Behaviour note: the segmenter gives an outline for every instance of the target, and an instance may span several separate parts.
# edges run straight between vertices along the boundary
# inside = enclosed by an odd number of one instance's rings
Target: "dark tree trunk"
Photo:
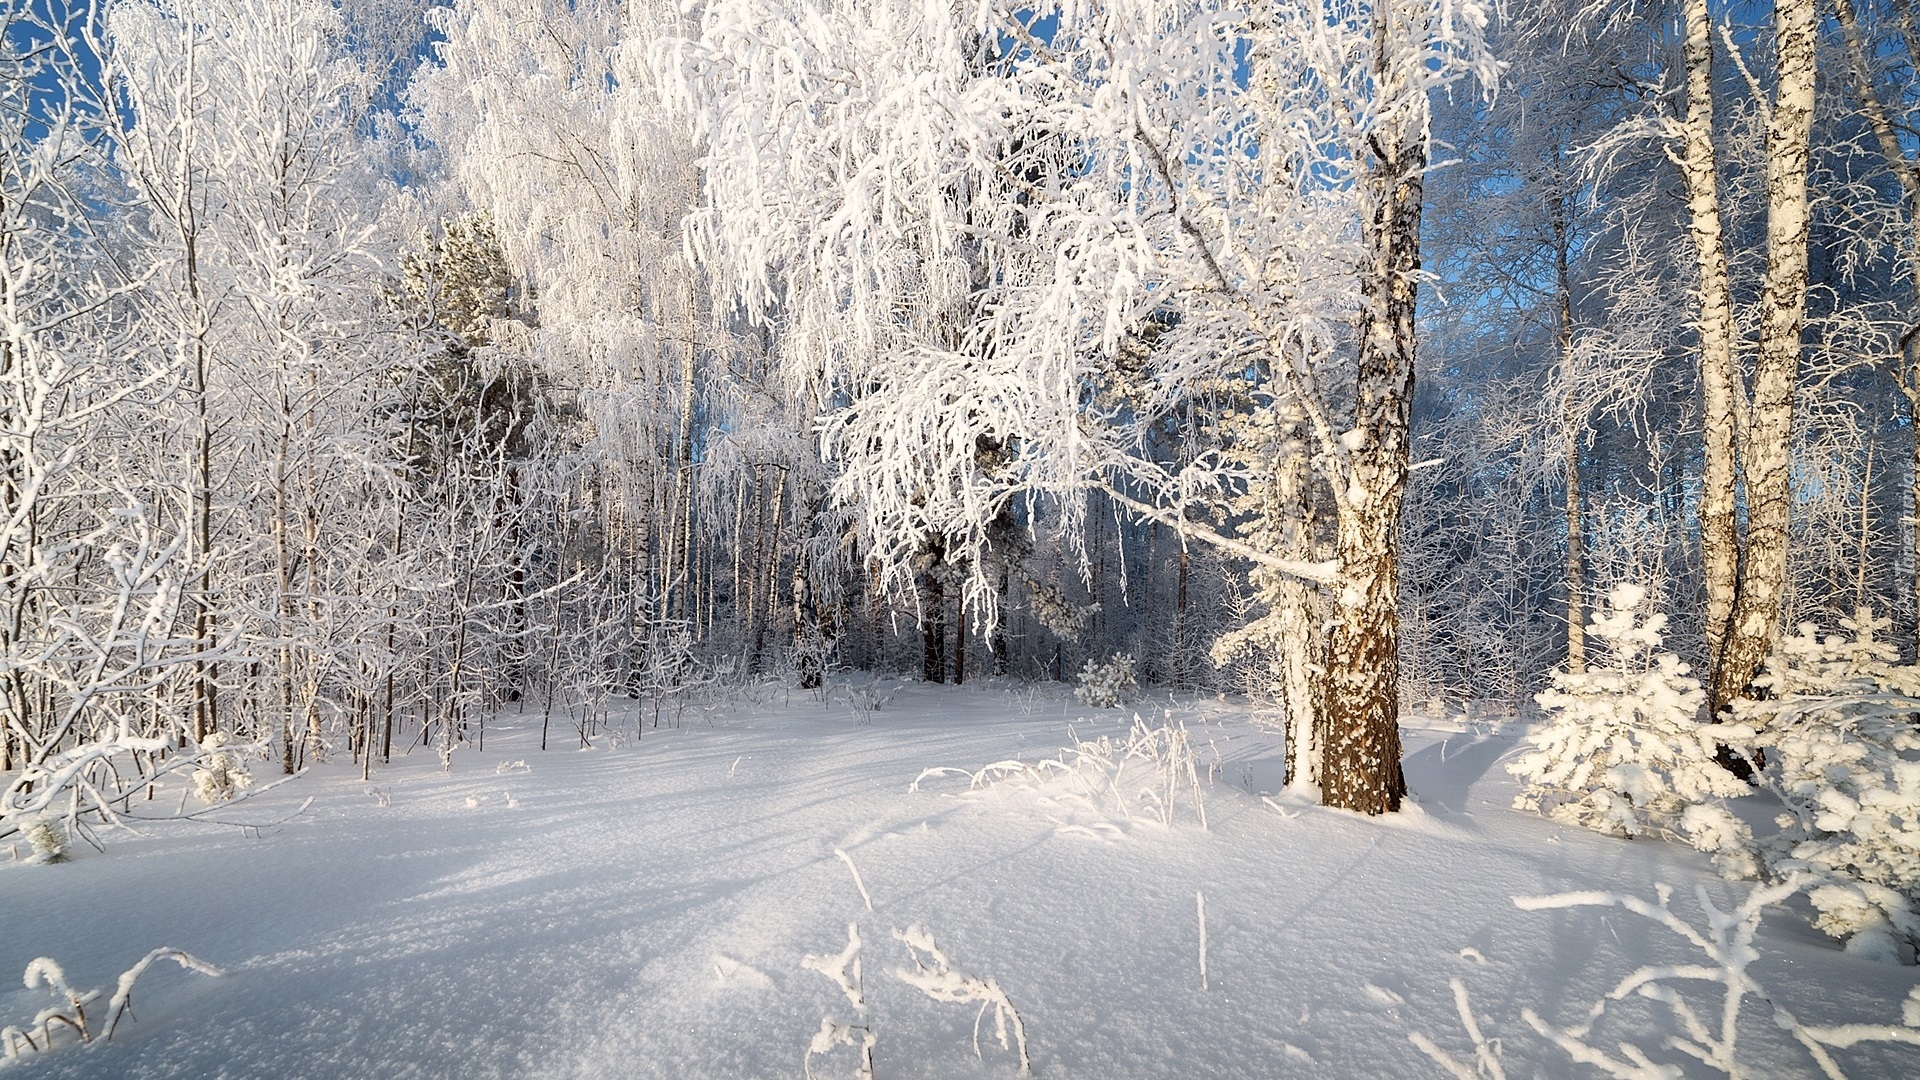
[[[1408,100],[1371,140],[1372,154],[1362,181],[1367,214],[1362,233],[1370,262],[1363,272],[1353,428],[1341,441],[1347,455],[1347,485],[1339,500],[1336,535],[1339,580],[1334,586],[1334,619],[1328,648],[1322,793],[1324,804],[1374,815],[1398,810],[1405,791],[1398,721],[1398,602],[1397,539],[1406,480],[1414,367],[1419,240],[1426,158],[1425,128]],[[1393,74],[1394,36],[1410,30],[1395,24],[1392,12],[1380,11],[1375,28],[1375,68],[1384,80]],[[1401,96],[1420,92],[1399,87]]]

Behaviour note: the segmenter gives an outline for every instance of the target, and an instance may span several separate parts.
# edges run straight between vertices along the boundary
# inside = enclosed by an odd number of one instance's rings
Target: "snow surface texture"
[[[1750,887],[1721,880],[1703,855],[1679,845],[1606,837],[1509,808],[1519,786],[1498,766],[1522,733],[1466,730],[1446,720],[1411,721],[1406,770],[1420,804],[1384,820],[1325,810],[1279,790],[1283,748],[1236,705],[1208,700],[1090,711],[1061,686],[1025,691],[909,685],[863,725],[838,705],[796,696],[585,751],[537,751],[538,716],[490,725],[486,752],[456,751],[450,773],[425,749],[360,782],[342,761],[247,804],[264,821],[315,798],[307,813],[261,836],[189,822],[154,825],[51,867],[0,860],[0,1023],[27,1022],[49,999],[10,981],[37,956],[57,957],[75,986],[100,986],[158,945],[184,950],[223,972],[217,979],[162,965],[141,977],[136,1010],[109,1042],[65,1046],[4,1067],[22,1077],[798,1077],[825,1019],[854,1020],[848,996],[805,957],[833,966],[857,925],[866,966],[862,1012],[880,1077],[1015,1077],[1019,1053],[1001,1048],[990,1011],[974,1051],[979,1005],[939,1002],[892,973],[921,971],[899,935],[936,941],[960,976],[991,981],[1016,1008],[1037,1077],[1443,1077],[1413,1033],[1462,1063],[1477,1058],[1451,983],[1463,985],[1479,1030],[1511,1076],[1582,1076],[1581,1068],[1526,1023],[1524,1009],[1558,1030],[1581,1024],[1590,1005],[1642,966],[1697,962],[1690,945],[1619,909],[1519,910],[1512,897],[1597,889],[1646,897],[1670,883],[1676,915],[1699,922],[1696,886],[1730,912]],[[1048,759],[1070,740],[1127,739],[1136,709],[1151,723],[1181,722],[1200,764],[1208,828],[1183,812],[1169,823],[1077,796],[1072,780],[908,786],[925,769]],[[1898,1019],[1916,974],[1841,953],[1796,899],[1761,922],[1752,972],[1805,1025]],[[1750,1077],[1807,1075],[1806,1055],[1755,1006],[1738,1043]],[[1611,1002],[1606,1022],[1666,1062],[1671,1017],[1655,1002]],[[1920,1076],[1920,1049],[1861,1045],[1836,1054],[1852,1078]],[[854,1076],[857,1047],[811,1057],[817,1076]]]

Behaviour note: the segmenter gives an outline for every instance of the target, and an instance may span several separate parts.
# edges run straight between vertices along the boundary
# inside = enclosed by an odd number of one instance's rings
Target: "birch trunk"
[[[1288,787],[1317,788],[1321,783],[1323,749],[1328,744],[1324,721],[1327,711],[1320,706],[1326,692],[1324,658],[1322,654],[1318,588],[1291,578],[1279,582],[1276,609],[1281,669],[1281,700],[1287,716],[1284,783]]]
[[[1734,604],[1738,555],[1735,512],[1736,492],[1733,319],[1717,178],[1717,157],[1713,139],[1712,23],[1707,0],[1685,0],[1684,13],[1686,32],[1684,55],[1687,83],[1687,112],[1684,122],[1684,155],[1676,159],[1687,188],[1690,231],[1695,252],[1699,306],[1698,333],[1703,404],[1704,456],[1700,510],[1703,574],[1707,600],[1705,628],[1707,655],[1717,658]]]
[[[1325,732],[1321,782],[1324,804],[1374,815],[1398,810],[1405,791],[1398,723],[1398,529],[1406,482],[1415,350],[1415,321],[1426,144],[1425,101],[1395,82],[1406,78],[1396,65],[1397,38],[1408,31],[1388,9],[1375,13],[1373,68],[1383,87],[1385,114],[1369,140],[1371,155],[1362,182],[1363,242],[1369,261],[1362,274],[1353,428],[1342,440],[1347,457],[1346,487],[1337,500],[1334,618],[1327,652]]]
[[[1278,651],[1280,699],[1286,714],[1287,734],[1284,783],[1290,787],[1318,788],[1322,778],[1322,754],[1327,745],[1325,695],[1326,658],[1322,630],[1327,618],[1321,588],[1291,575],[1274,574],[1273,614],[1276,620],[1275,643]],[[1306,562],[1324,556],[1317,548],[1319,522],[1311,496],[1311,442],[1309,421],[1297,406],[1283,413],[1265,515],[1278,525],[1283,557]]]
[[[1776,642],[1786,581],[1788,526],[1791,497],[1790,457],[1794,401],[1805,314],[1809,221],[1808,170],[1815,85],[1818,18],[1813,0],[1778,0],[1775,11],[1778,88],[1767,132],[1768,259],[1762,297],[1760,344],[1755,369],[1744,467],[1747,496],[1747,530],[1734,607],[1714,674],[1711,704],[1715,715],[1743,692]]]
[[[1564,512],[1567,537],[1565,570],[1567,638],[1567,668],[1572,675],[1586,672],[1584,592],[1585,553],[1581,478],[1579,468],[1580,439],[1585,425],[1572,392],[1568,392],[1563,408],[1563,425],[1566,442],[1564,465]],[[1569,242],[1564,195],[1554,201],[1552,226],[1554,231],[1559,326],[1557,340],[1562,379],[1571,383],[1573,361],[1573,324],[1569,262]]]

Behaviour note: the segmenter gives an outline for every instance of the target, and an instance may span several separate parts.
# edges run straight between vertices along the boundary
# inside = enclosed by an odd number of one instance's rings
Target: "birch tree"
[[[982,567],[988,522],[1013,499],[1054,505],[1070,535],[1094,489],[1135,513],[1283,572],[1333,586],[1321,787],[1328,803],[1377,814],[1399,805],[1396,536],[1405,478],[1429,93],[1468,74],[1490,86],[1497,69],[1483,47],[1488,11],[1478,5],[1326,4],[1246,12],[1205,3],[1122,3],[1100,9],[825,5],[790,13],[738,0],[706,8],[701,39],[668,46],[658,60],[708,148],[707,208],[689,222],[689,239],[757,319],[780,319],[790,369],[851,398],[824,413],[825,446],[845,467],[840,498],[858,508],[882,564],[900,571],[929,531]],[[1299,407],[1312,433],[1312,458],[1334,494],[1334,558],[1323,564],[1283,558],[1190,521],[1182,510],[1248,479],[1216,455],[1169,472],[1141,452],[1142,430],[1201,381],[1252,369],[1271,373],[1256,393]],[[1117,410],[1099,393],[1126,338],[1153,318],[1173,327],[1149,354],[1143,396]],[[969,320],[958,335],[914,322],[912,312],[960,309]],[[990,608],[994,589],[976,573],[966,585],[970,606]],[[977,465],[982,441],[1007,449],[991,471]],[[978,43],[1000,43],[983,66]]]
[[[1766,256],[1749,393],[1737,364],[1733,296],[1729,275],[1715,124],[1715,28],[1707,0],[1685,0],[1683,10],[1686,113],[1677,123],[1682,149],[1674,156],[1686,185],[1699,295],[1698,333],[1705,426],[1705,462],[1700,514],[1706,596],[1706,645],[1713,660],[1709,712],[1715,716],[1743,692],[1776,640],[1786,586],[1788,523],[1791,501],[1790,456],[1794,402],[1805,321],[1809,213],[1808,173],[1816,72],[1817,18],[1813,0],[1779,0],[1774,9],[1774,92],[1762,105],[1766,131]],[[1745,530],[1736,521],[1737,480],[1745,482]]]

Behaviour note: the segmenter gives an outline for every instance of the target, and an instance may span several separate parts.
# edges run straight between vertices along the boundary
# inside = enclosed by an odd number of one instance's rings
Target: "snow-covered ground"
[[[993,1040],[989,1013],[973,1053],[976,1006],[939,1003],[890,974],[910,959],[891,931],[924,926],[960,970],[998,982],[1023,1019],[1036,1075],[1047,1077],[1443,1077],[1408,1037],[1420,1031],[1461,1060],[1473,1060],[1447,983],[1461,979],[1510,1076],[1589,1076],[1520,1019],[1523,1007],[1570,1026],[1620,977],[1645,962],[1698,959],[1675,937],[1615,908],[1522,912],[1511,897],[1590,888],[1652,896],[1657,881],[1675,885],[1675,910],[1698,921],[1695,884],[1729,907],[1748,887],[1718,880],[1702,856],[1673,845],[1592,835],[1507,809],[1516,787],[1500,767],[1516,736],[1415,720],[1406,765],[1418,808],[1380,821],[1262,796],[1280,785],[1279,741],[1231,702],[1149,699],[1134,706],[1148,721],[1183,721],[1201,764],[1208,829],[1177,799],[1173,825],[1074,793],[1072,778],[1014,777],[984,793],[947,774],[913,785],[925,768],[1043,760],[1078,736],[1124,735],[1133,712],[1085,709],[1061,691],[908,685],[866,724],[844,702],[806,698],[724,709],[583,750],[562,723],[550,751],[537,749],[539,717],[505,718],[443,771],[433,752],[419,749],[364,782],[341,761],[231,810],[234,819],[268,821],[313,798],[307,812],[260,835],[225,826],[156,824],[57,866],[0,866],[0,1023],[24,1025],[49,998],[14,981],[33,957],[55,957],[76,986],[105,986],[154,946],[173,945],[225,970],[218,979],[158,966],[140,980],[132,1020],[111,1041],[24,1057],[7,1068],[31,1077],[796,1077],[823,1018],[860,1021],[839,987],[801,960],[840,953],[857,923],[878,1077],[1013,1077],[1019,1062]],[[1756,972],[1804,1022],[1895,1022],[1916,973],[1849,957],[1807,924],[1799,902],[1767,915]],[[1750,1002],[1740,1052],[1753,1076],[1813,1075],[1810,1061]],[[1596,1036],[1628,1037],[1665,1059],[1666,1017],[1638,1001],[1612,1006]],[[1864,1049],[1839,1055],[1853,1077],[1920,1075],[1920,1048]],[[818,1076],[854,1074],[853,1050],[812,1058]],[[1206,987],[1201,981],[1200,893],[1204,894]]]

